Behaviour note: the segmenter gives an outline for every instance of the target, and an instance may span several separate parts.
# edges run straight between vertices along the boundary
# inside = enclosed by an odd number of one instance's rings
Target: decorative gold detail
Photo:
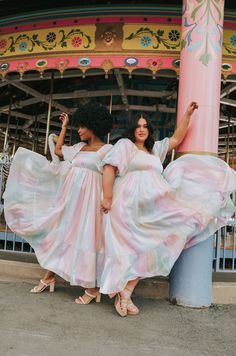
[[[136,67],[138,66],[130,67],[126,66],[123,68],[127,69],[128,73],[129,73],[128,77],[131,78],[132,78],[132,71],[138,68]]]
[[[104,70],[107,74],[108,73],[110,69],[111,70],[113,68],[113,64],[110,60],[106,59],[107,60],[104,60],[102,64],[101,65],[101,66]]]
[[[56,67],[60,72],[62,76],[64,71],[68,66],[69,62],[69,61],[70,60],[66,59],[64,60],[59,60],[55,62]]]
[[[112,45],[117,37],[117,33],[111,28],[110,28],[106,30],[101,34],[101,38],[104,44],[108,47]]]
[[[16,67],[20,75],[21,80],[22,79],[25,71],[27,68],[29,64],[28,62],[21,62],[23,63],[18,63]]]
[[[161,60],[157,58],[158,59],[150,59],[147,61],[148,67],[152,72],[154,76],[155,75],[157,71],[161,69],[163,65],[163,61],[161,61]]]

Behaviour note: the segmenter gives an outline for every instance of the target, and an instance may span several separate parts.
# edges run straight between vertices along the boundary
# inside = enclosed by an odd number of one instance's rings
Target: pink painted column
[[[217,153],[218,145],[219,116],[220,94],[221,65],[222,49],[222,33],[224,9],[224,0],[183,0],[183,6],[181,54],[178,111],[178,121],[181,119],[188,105],[191,101],[195,101],[199,104],[199,108],[193,115],[187,135],[183,142],[178,148],[177,152],[202,152]]]
[[[187,135],[183,142],[178,148],[178,153],[217,154],[218,146],[219,114],[220,96],[221,62],[222,34],[224,0],[184,0],[183,5],[182,30],[182,43],[180,73],[178,111],[178,121],[181,119],[188,105],[191,101],[195,101],[199,104],[199,108],[192,117]],[[210,306],[212,298],[212,266],[213,248],[212,237],[193,247],[183,251],[173,268],[170,275],[170,300],[174,303],[179,305],[199,308]]]

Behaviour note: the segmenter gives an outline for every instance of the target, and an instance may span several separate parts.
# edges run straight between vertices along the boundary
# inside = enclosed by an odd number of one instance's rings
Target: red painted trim
[[[135,23],[160,24],[167,24],[169,25],[174,24],[181,25],[181,17],[176,18],[166,17],[149,17],[151,16],[143,17],[134,16],[124,17],[120,17],[108,16],[106,17],[99,17],[97,18],[93,17],[87,18],[81,17],[70,19],[33,23],[23,25],[15,26],[0,28],[0,34],[4,34],[11,33],[29,31],[39,29],[58,27],[73,26],[86,25],[100,23],[108,23],[106,24],[114,23],[137,24]]]
[[[235,22],[229,21],[225,21],[224,24],[224,28],[227,29],[236,29],[236,20]]]

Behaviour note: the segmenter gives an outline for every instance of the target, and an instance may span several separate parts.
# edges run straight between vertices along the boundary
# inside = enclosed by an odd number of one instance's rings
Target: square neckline
[[[88,144],[84,142],[80,142],[84,144],[82,145],[81,146],[81,147],[79,151],[80,154],[80,152],[89,153],[100,153],[98,152],[102,151],[103,148],[108,145],[112,147],[112,145],[110,144],[103,143],[105,144],[103,145],[96,151],[94,151],[82,150],[82,148],[86,146],[87,144],[88,146]]]

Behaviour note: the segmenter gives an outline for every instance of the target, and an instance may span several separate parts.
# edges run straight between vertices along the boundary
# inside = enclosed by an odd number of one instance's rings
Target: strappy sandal
[[[133,302],[131,298],[131,296],[133,292],[133,290],[132,290],[127,287],[125,287],[124,292],[128,292],[129,295],[127,305],[127,314],[130,315],[135,315],[139,314],[139,310],[138,308]]]
[[[121,297],[120,293],[117,293],[115,299],[115,303],[114,305],[117,312],[121,317],[123,317],[127,316],[127,309],[128,299],[124,298]]]
[[[82,296],[81,296],[76,299],[75,298],[75,303],[82,305],[86,305],[90,303],[90,301],[91,303],[94,298],[96,303],[100,303],[101,299],[101,293],[99,292],[98,291],[95,295],[91,294],[86,290],[85,289],[85,294]],[[89,297],[85,302],[84,298],[84,295],[86,295]]]
[[[137,306],[135,305],[131,299],[131,297],[128,301],[127,308],[127,314],[130,315],[135,315],[139,314],[139,310]]]
[[[43,292],[48,286],[49,288],[49,292],[54,292],[55,290],[55,280],[50,281],[52,282],[46,283],[41,279],[39,284],[30,290],[31,293],[33,293],[37,294]]]

